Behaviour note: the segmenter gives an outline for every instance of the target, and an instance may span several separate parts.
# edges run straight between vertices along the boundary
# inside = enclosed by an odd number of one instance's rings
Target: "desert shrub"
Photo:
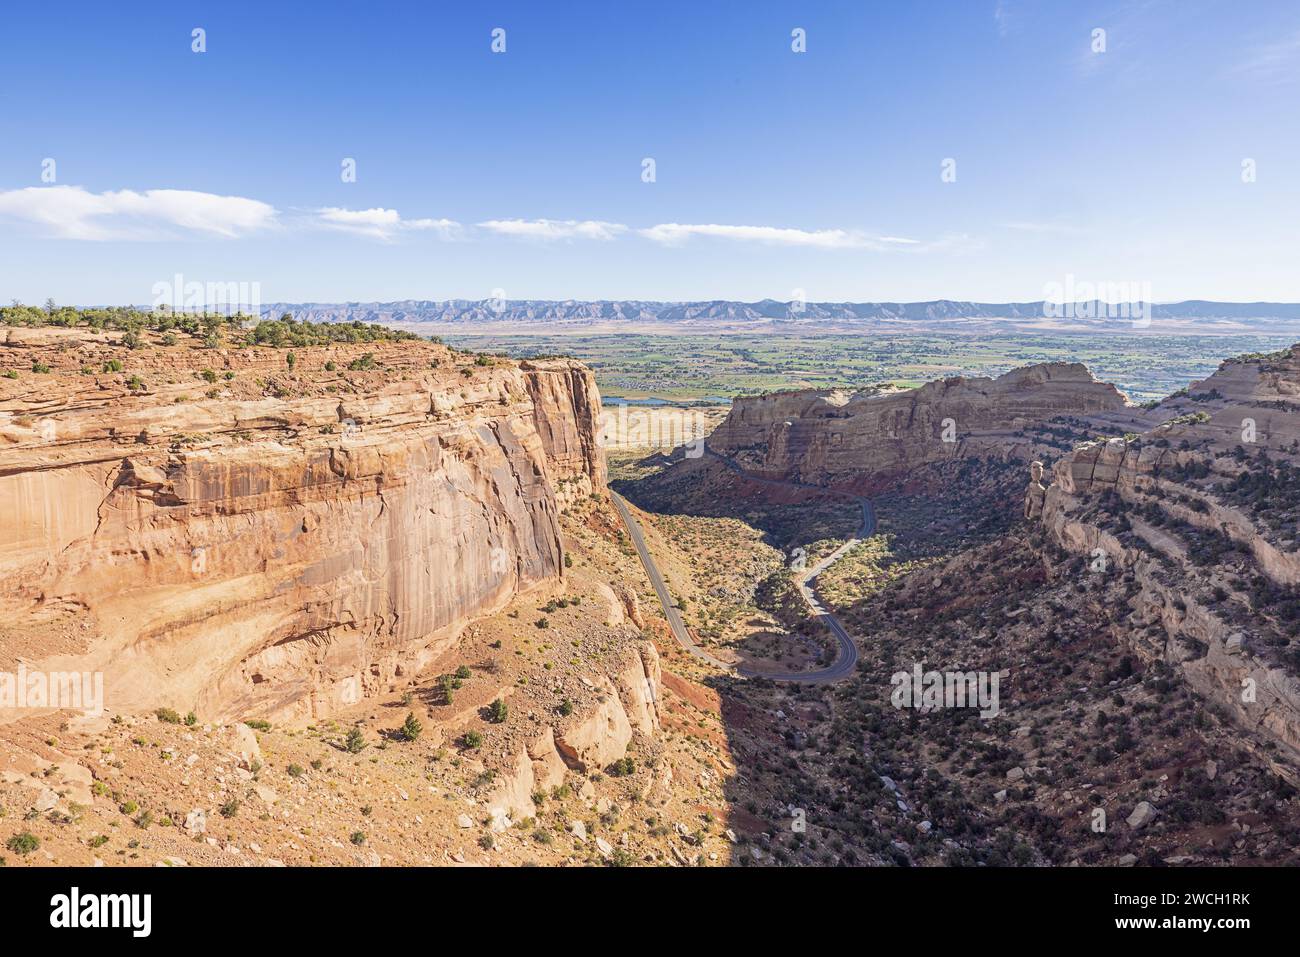
[[[413,742],[419,738],[423,729],[422,724],[413,712],[409,712],[405,721],[399,732],[400,736],[405,740],[409,742]]]
[[[611,777],[618,777],[629,776],[635,772],[635,764],[632,758],[626,756],[617,760],[610,765],[607,770]]]
[[[348,369],[351,371],[367,371],[377,368],[377,364],[372,353],[366,353],[349,363]]]
[[[14,853],[22,856],[37,850],[40,846],[40,840],[29,832],[25,831],[10,837],[6,843],[6,847]]]

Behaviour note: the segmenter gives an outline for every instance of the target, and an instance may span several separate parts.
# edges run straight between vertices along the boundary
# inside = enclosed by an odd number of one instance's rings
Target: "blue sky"
[[[510,298],[791,299],[799,289],[811,300],[1039,299],[1050,282],[1145,282],[1160,302],[1186,298],[1300,300],[1300,4],[1185,0],[1098,4],[1021,0],[783,3],[769,2],[533,3],[317,3],[268,12],[269,3],[173,3],[8,5],[0,35],[0,296],[32,302],[147,303],[159,280],[260,282],[263,301],[488,298],[499,288]],[[206,30],[206,53],[191,51],[193,28]],[[356,182],[342,182],[341,161],[356,159]],[[506,52],[492,53],[492,29],[505,29]],[[791,51],[793,29],[806,30],[806,53]],[[655,182],[642,182],[642,159],[655,159]],[[1094,29],[1105,29],[1105,52],[1093,52]],[[1244,160],[1254,161],[1255,182],[1242,182]],[[54,183],[41,179],[45,159],[54,159]],[[947,158],[955,160],[955,182],[940,176]]]

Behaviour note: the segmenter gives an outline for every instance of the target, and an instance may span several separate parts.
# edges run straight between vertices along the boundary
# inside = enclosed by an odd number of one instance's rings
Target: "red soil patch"
[[[672,692],[679,698],[701,711],[717,715],[721,715],[721,699],[716,691],[695,684],[664,668],[661,675],[661,685]]]

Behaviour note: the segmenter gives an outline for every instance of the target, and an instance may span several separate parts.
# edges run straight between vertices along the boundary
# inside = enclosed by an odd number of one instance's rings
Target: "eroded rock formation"
[[[1096,381],[1083,365],[1053,363],[1018,369],[997,378],[950,378],[905,391],[848,393],[843,391],[803,390],[736,399],[726,420],[708,438],[709,447],[736,460],[748,470],[767,477],[868,490],[921,465],[964,456],[987,455],[1003,459],[1032,457],[1036,448],[1022,430],[1061,415],[1086,415],[1123,409],[1125,398],[1113,385]]]
[[[6,329],[0,364],[20,377],[0,379],[0,591],[8,657],[105,672],[108,706],[117,710],[168,704],[221,718],[318,716],[390,687],[396,678],[417,673],[453,640],[469,617],[493,611],[518,592],[564,575],[558,516],[567,499],[603,488],[606,473],[595,441],[599,397],[590,371],[570,360],[481,362],[429,342],[379,342],[288,350],[266,348],[210,350],[181,346],[131,351],[85,330]]]
[[[1046,487],[1042,482],[1044,467],[1042,462],[1035,461],[1030,464],[1030,481],[1024,497],[1023,514],[1026,519],[1035,519],[1041,514],[1046,494]]]
[[[516,760],[497,782],[485,802],[493,814],[532,816],[537,810],[532,796],[539,791],[545,793],[563,781],[569,768],[585,775],[600,772],[625,755],[636,734],[653,739],[660,727],[658,698],[661,673],[658,655],[653,645],[647,642],[628,648],[612,674],[601,674],[584,680],[595,693],[596,704],[561,721],[557,727],[546,726],[535,738],[518,742]]]
[[[1295,781],[1300,760],[1300,659],[1296,599],[1300,578],[1300,543],[1296,523],[1300,508],[1300,346],[1279,354],[1226,362],[1216,374],[1160,405],[1153,414],[1164,423],[1142,434],[1088,443],[1056,463],[1052,483],[1044,495],[1040,518],[1052,539],[1070,552],[1101,557],[1108,574],[1129,582],[1128,616],[1116,638],[1148,660],[1161,660],[1176,668],[1192,686],[1247,727],[1286,750],[1276,769]]]

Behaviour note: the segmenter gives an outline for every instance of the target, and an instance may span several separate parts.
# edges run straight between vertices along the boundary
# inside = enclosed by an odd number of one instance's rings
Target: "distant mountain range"
[[[525,326],[574,327],[679,325],[717,327],[738,330],[751,327],[790,326],[820,327],[879,326],[902,329],[946,328],[1010,324],[1021,328],[1060,329],[1144,328],[1151,326],[1232,331],[1275,331],[1300,324],[1300,303],[1234,303],[1197,300],[1146,306],[1119,306],[1098,301],[1064,304],[1046,302],[990,303],[946,300],[906,303],[798,303],[763,300],[752,302],[717,300],[696,302],[536,300],[404,300],[392,302],[273,303],[262,306],[262,315],[275,318],[289,312],[297,319],[318,322],[366,321],[388,324],[436,324],[440,326]]]

